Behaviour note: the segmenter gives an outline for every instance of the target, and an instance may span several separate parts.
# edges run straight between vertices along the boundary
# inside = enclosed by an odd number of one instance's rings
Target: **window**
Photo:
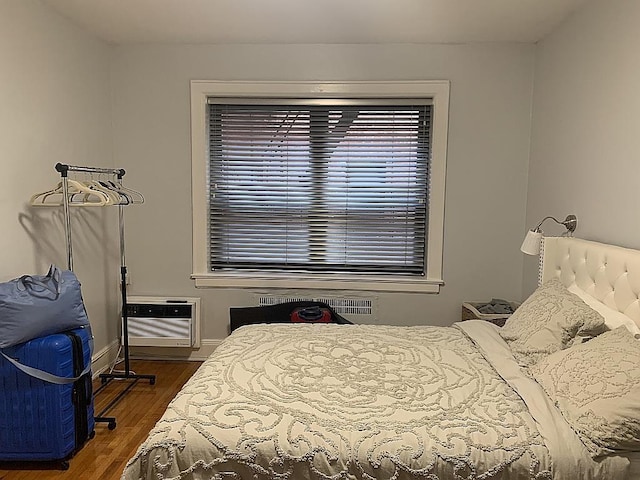
[[[362,83],[330,84],[335,93],[319,92],[324,84],[305,83],[263,84],[208,82],[192,82],[193,191],[194,213],[194,276],[197,286],[261,286],[416,291],[437,291],[441,283],[444,170],[448,84],[441,82],[417,82],[380,84]]]
[[[209,107],[209,189],[210,193],[209,242],[210,269],[274,269],[278,270],[425,274],[427,192],[431,105],[380,105],[362,106],[262,104],[243,105],[232,104],[226,99],[211,99]]]

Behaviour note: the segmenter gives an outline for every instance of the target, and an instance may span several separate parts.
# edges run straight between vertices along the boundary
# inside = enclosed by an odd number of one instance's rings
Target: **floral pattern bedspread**
[[[430,479],[552,479],[552,457],[522,397],[500,376],[466,332],[456,327],[409,327],[350,325],[271,324],[241,327],[225,340],[178,394],[125,469],[122,480],[197,479]]]

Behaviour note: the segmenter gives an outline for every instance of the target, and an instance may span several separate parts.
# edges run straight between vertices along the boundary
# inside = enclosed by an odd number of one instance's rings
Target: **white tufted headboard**
[[[540,283],[554,276],[558,276],[567,288],[575,283],[579,288],[606,305],[623,313],[640,326],[640,251],[626,248],[569,237],[548,237],[543,239],[540,268]]]

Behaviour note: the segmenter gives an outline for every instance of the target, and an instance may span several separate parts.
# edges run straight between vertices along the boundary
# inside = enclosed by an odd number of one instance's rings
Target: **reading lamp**
[[[565,226],[567,230],[563,235],[571,236],[577,227],[577,217],[574,215],[568,215],[563,222],[551,216],[546,217],[533,229],[528,231],[521,246],[521,251],[526,254],[531,255],[539,255],[541,241],[543,234],[541,227],[546,220],[550,219],[561,225]]]

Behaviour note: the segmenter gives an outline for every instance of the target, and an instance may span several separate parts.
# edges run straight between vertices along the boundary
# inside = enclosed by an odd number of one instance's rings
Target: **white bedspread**
[[[455,327],[407,327],[344,325],[275,324],[242,327],[223,342],[176,397],[124,471],[122,480],[197,479],[503,479],[623,479],[629,461],[618,456],[598,463],[591,460],[580,442],[535,382],[521,371],[491,323],[470,320]]]

